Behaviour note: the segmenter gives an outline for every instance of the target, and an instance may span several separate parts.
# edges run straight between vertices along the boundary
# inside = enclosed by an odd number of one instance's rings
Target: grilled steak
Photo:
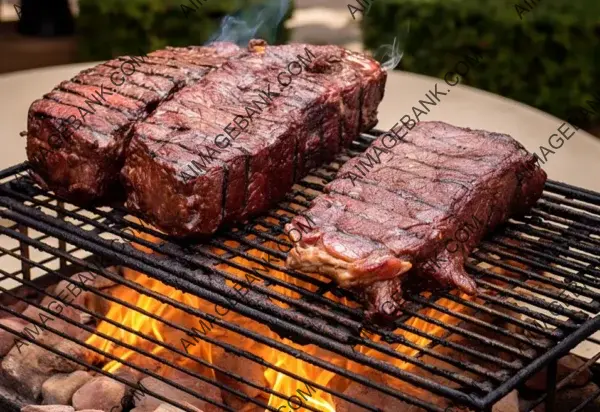
[[[383,96],[386,75],[376,61],[336,46],[311,46],[301,45],[269,46],[263,41],[251,41],[247,52],[235,59],[231,59],[219,69],[207,75],[198,83],[178,91],[170,100],[163,103],[144,121],[135,126],[122,174],[128,194],[127,207],[138,212],[167,233],[179,236],[211,234],[224,222],[239,221],[264,210],[283,197],[297,179],[305,175],[309,169],[330,159],[361,132],[376,125],[377,107]]]
[[[373,319],[394,318],[400,313],[399,299],[402,283],[411,278],[433,279],[443,286],[454,286],[470,294],[476,293],[476,284],[464,270],[464,259],[486,233],[513,215],[525,213],[541,195],[547,174],[536,164],[535,157],[527,153],[520,144],[507,135],[457,127],[441,122],[421,122],[410,131],[405,130],[380,136],[363,155],[351,159],[340,170],[336,179],[325,186],[325,194],[318,196],[303,216],[296,216],[286,229],[295,242],[286,263],[291,268],[324,274],[334,279],[342,286],[356,289],[363,297],[367,306],[367,315]]]
[[[209,47],[169,48],[151,53],[143,57],[121,57],[84,71],[68,81],[62,83],[41,99],[33,102],[28,115],[27,154],[38,182],[44,187],[54,189],[59,195],[76,200],[85,201],[95,199],[106,194],[114,183],[118,181],[119,171],[122,165],[124,149],[129,141],[129,133],[133,124],[144,118],[163,100],[167,98],[180,88],[197,81],[213,68],[220,66],[227,59],[241,50],[233,44],[220,43]]]

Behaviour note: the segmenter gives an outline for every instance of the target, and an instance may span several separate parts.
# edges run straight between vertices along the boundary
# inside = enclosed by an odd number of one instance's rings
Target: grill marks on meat
[[[135,127],[122,175],[128,192],[127,206],[141,213],[154,224],[170,234],[181,236],[213,233],[222,223],[242,220],[267,208],[285,195],[295,181],[305,175],[309,169],[331,159],[343,146],[347,146],[360,132],[376,124],[377,106],[383,96],[385,73],[373,60],[335,46],[286,45],[255,48],[251,45],[247,52],[235,59],[231,59],[218,70],[208,74],[199,82],[177,92],[170,100],[163,103],[146,120]],[[278,74],[294,61],[302,62],[304,58],[304,69],[284,89],[277,81]],[[233,122],[236,116],[248,116],[247,106],[256,112],[243,131]],[[230,140],[228,147],[216,147],[214,138],[221,134],[220,146]],[[223,130],[228,125],[236,127],[229,137]]]
[[[326,194],[317,197],[306,214],[313,227],[296,242],[286,262],[292,268],[329,275],[341,285],[359,290],[367,303],[367,315],[375,319],[396,317],[399,313],[398,297],[404,277],[433,279],[443,286],[454,286],[470,294],[476,293],[476,285],[464,270],[464,260],[485,234],[514,215],[526,212],[541,195],[547,174],[535,163],[535,157],[519,150],[523,147],[507,135],[452,126],[441,122],[421,122],[398,143],[381,156],[378,162],[360,180],[347,177],[351,171],[355,173],[364,155],[351,159],[339,170],[337,178],[325,187]],[[286,228],[286,232],[306,228],[306,217],[297,216]],[[371,147],[391,147],[389,140],[385,146],[380,136]],[[459,242],[448,243],[456,238],[460,231]]]
[[[120,169],[123,163],[124,150],[129,141],[131,128],[134,123],[143,119],[163,101],[180,88],[198,81],[208,72],[239,52],[239,48],[232,44],[220,43],[209,47],[169,48],[151,53],[142,58],[121,57],[83,71],[68,81],[63,82],[41,99],[32,103],[28,117],[27,155],[34,171],[36,180],[44,187],[55,190],[57,194],[78,201],[88,201],[107,195],[118,179]],[[60,147],[51,147],[48,138],[53,135],[52,142],[60,142]],[[128,61],[124,68],[125,73],[133,72],[126,76],[121,72],[121,65]]]
[[[140,101],[114,92],[104,93],[104,99],[97,97],[98,88],[95,86],[75,83],[71,81],[64,81],[54,90],[69,92],[82,97],[91,101],[96,101],[103,106],[122,113],[131,121],[137,119],[138,113],[143,110],[144,104]],[[86,110],[89,110],[89,108],[86,103]]]

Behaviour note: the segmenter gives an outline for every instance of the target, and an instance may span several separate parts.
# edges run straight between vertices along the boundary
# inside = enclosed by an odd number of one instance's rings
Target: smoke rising
[[[269,43],[274,43],[276,39],[279,26],[290,6],[290,0],[274,0],[264,5],[258,5],[242,9],[232,15],[224,17],[221,22],[220,27],[217,31],[210,39],[207,43],[220,42],[231,42],[243,47],[253,38],[261,38],[265,40]]]

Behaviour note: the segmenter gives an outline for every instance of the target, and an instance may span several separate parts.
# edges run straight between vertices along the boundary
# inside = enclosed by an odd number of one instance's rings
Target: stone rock
[[[86,383],[94,377],[90,373],[83,371],[76,371],[69,374],[56,374],[45,381],[42,386],[43,403],[47,405],[52,404],[57,404],[70,405],[73,394]]]
[[[134,369],[126,365],[121,365],[114,373],[113,371],[114,376],[120,377],[125,380],[133,386],[134,386],[140,381],[148,376],[147,374],[136,369]],[[153,359],[144,358],[136,361],[136,366],[158,374],[162,374],[160,369],[164,368],[164,363]]]
[[[140,380],[147,376],[143,373],[126,365],[121,365],[117,370],[112,373],[114,377],[117,377],[122,379],[129,383],[131,386],[135,386]]]
[[[582,366],[586,362],[574,354],[569,354],[558,360],[557,375],[557,382],[559,382],[568,375]],[[547,368],[544,368],[528,380],[524,385],[529,389],[540,391],[546,391],[546,384]],[[592,374],[588,367],[572,378],[567,387],[580,387],[586,385],[591,378]]]
[[[68,373],[85,368],[80,365],[52,352],[48,351],[33,343],[23,341],[14,346],[2,361],[1,368],[7,383],[19,393],[23,395],[36,400],[40,397],[43,383],[52,376],[58,373]],[[37,336],[36,340],[45,343],[58,351],[72,356],[83,361],[86,356],[87,349],[83,347],[44,330],[36,329],[31,325],[31,334]]]
[[[519,398],[517,390],[513,390],[495,404],[492,409],[492,412],[519,412]]]
[[[73,412],[75,411],[72,406],[58,405],[28,405],[22,408],[21,407],[21,412]]]
[[[115,282],[97,273],[88,271],[85,271],[74,274],[70,278],[73,282],[79,285],[85,285],[99,289],[104,289],[112,287],[116,285]],[[65,288],[70,282],[63,280],[54,287],[53,293],[59,294],[61,290],[65,290],[67,293],[72,294]],[[115,266],[106,267],[106,270],[117,276],[122,276],[120,272],[120,268]],[[68,288],[74,289],[73,285]]]
[[[69,305],[59,301],[53,297],[45,296],[39,304],[43,308],[39,308],[33,305],[29,305],[23,313],[23,315],[35,321],[44,323],[44,319],[40,318],[40,314],[51,318],[55,318],[55,314],[59,313],[66,317],[79,323],[81,321],[79,313]],[[77,303],[72,296],[63,294],[62,297],[68,302]],[[51,322],[59,321],[65,322],[56,318],[56,320]],[[53,327],[55,326],[51,325],[49,326]]]
[[[86,409],[84,410],[80,410],[76,412],[103,412],[103,411],[96,409]]]
[[[221,409],[205,401],[180,390],[164,382],[148,376],[139,383],[146,389],[166,398],[175,400],[179,403],[183,404],[187,403],[194,407],[206,412],[213,412],[220,411]],[[171,370],[165,377],[165,378],[201,395],[217,402],[222,403],[220,389],[196,378],[176,370]],[[152,412],[165,402],[144,393],[141,397],[138,391],[135,399],[136,412]]]
[[[54,329],[59,330],[71,337],[78,338],[88,332],[83,329],[73,324],[67,322],[57,317],[57,313],[80,324],[82,323],[81,312],[75,309],[71,306],[58,301],[53,297],[45,296],[40,303],[41,309],[30,304],[22,314],[32,320]],[[73,302],[77,303],[76,301],[67,299],[67,302]],[[31,324],[31,328],[35,328],[35,325]],[[63,294],[63,297],[67,296]],[[38,328],[42,328],[40,325]]]
[[[110,302],[93,291],[88,291],[81,288],[79,296],[76,297],[76,303],[99,315],[105,315],[108,311],[110,307]],[[110,288],[117,284],[111,280],[93,272],[80,272],[69,278],[78,285],[89,286],[100,290]],[[67,287],[73,289],[73,285],[69,286],[69,282],[63,279],[57,286],[57,288],[62,288],[73,296]],[[91,315],[83,313],[81,313],[82,321],[91,321]],[[120,274],[115,267],[110,267],[106,269],[116,275]]]
[[[92,286],[99,289],[105,289],[113,287],[118,284],[112,280],[105,277],[99,274],[94,273],[95,278]],[[105,269],[115,275],[122,277],[121,271],[120,267],[116,266],[112,266],[105,268]]]
[[[100,296],[93,292],[87,291],[79,286],[84,285],[93,286],[99,289],[110,287],[116,284],[110,280],[92,272],[81,272],[71,276],[72,282],[65,280],[60,281],[57,285],[53,287],[50,293],[57,297],[45,296],[40,303],[43,309],[38,308],[30,304],[23,314],[39,321],[39,314],[42,313],[46,316],[52,317],[54,313],[59,313],[79,323],[89,323],[92,316],[71,306],[72,304],[84,307],[95,313],[102,315],[106,314],[109,308],[109,302]],[[58,298],[63,299],[66,303],[61,302]]]
[[[11,349],[14,345],[15,339],[19,337],[3,329],[0,329],[0,358],[5,356]],[[8,318],[0,319],[0,324],[9,328],[17,332],[21,332],[27,324],[24,320],[19,318],[13,317]]]
[[[37,296],[35,292],[31,291],[25,291],[21,293],[14,291],[19,298],[11,299],[9,300],[13,303],[8,303],[6,307],[21,314],[27,307],[28,303],[20,299],[33,299]],[[14,316],[10,312],[0,309],[0,318],[5,318]]]
[[[265,386],[267,382],[264,377],[264,367],[257,363],[240,357],[228,352],[223,351],[219,356],[213,356],[215,366],[221,367],[223,369],[242,377],[259,386]],[[218,381],[228,387],[239,391],[247,395],[253,399],[263,393],[260,389],[254,388],[243,383],[227,375],[215,370],[215,374]],[[221,390],[221,396],[226,404],[236,410],[241,410],[249,402],[225,390]]]
[[[119,382],[104,376],[98,376],[89,381],[80,388],[73,394],[72,403],[76,410],[95,409],[105,412],[122,412],[121,399],[126,395],[126,387]]]
[[[595,395],[600,388],[593,382],[590,382],[582,387],[568,388],[561,390],[556,393],[555,411],[571,411],[585,400]],[[596,397],[593,401],[589,402],[580,412],[596,412],[600,411],[600,397]],[[538,406],[533,410],[536,412],[545,412],[545,405],[543,404]]]
[[[558,381],[564,378],[571,373],[584,365],[585,361],[581,358],[573,354],[569,354],[559,360],[558,365]],[[568,386],[573,387],[580,387],[586,385],[590,381],[592,374],[588,367],[579,373],[570,381]]]

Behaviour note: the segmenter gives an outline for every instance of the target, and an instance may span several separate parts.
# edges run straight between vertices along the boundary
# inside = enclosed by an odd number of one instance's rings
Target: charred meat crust
[[[75,201],[84,202],[95,200],[109,194],[118,183],[119,173],[124,161],[125,149],[129,143],[132,126],[147,116],[162,101],[168,98],[180,88],[199,80],[208,72],[239,52],[239,47],[225,43],[206,47],[169,48],[151,53],[143,57],[124,57],[115,59],[83,71],[68,81],[63,82],[42,98],[32,103],[28,113],[27,155],[36,179],[43,187],[54,190],[58,195]],[[122,73],[130,73],[125,77]]]
[[[364,154],[345,163],[338,173],[338,177],[325,187],[325,193],[317,197],[304,217],[296,216],[286,228],[286,232],[305,230],[307,217],[314,225],[295,243],[286,263],[291,268],[325,274],[336,280],[341,286],[352,288],[363,296],[367,309],[367,315],[373,319],[393,319],[400,313],[401,285],[405,277],[433,279],[442,287],[457,287],[465,293],[476,294],[476,283],[464,270],[464,260],[485,234],[514,215],[526,213],[542,194],[547,175],[536,163],[535,157],[525,152],[522,146],[507,135],[453,126],[442,122],[421,122],[393,147],[386,141],[389,150],[369,168],[364,165]],[[383,136],[374,141],[367,153],[375,146],[384,147]],[[358,179],[349,179],[349,172],[356,172]]]
[[[383,96],[386,74],[375,61],[337,46],[288,45],[275,47],[254,40],[245,53],[229,61],[218,70],[208,74],[198,83],[181,89],[142,122],[135,125],[122,176],[128,193],[127,206],[167,233],[180,237],[212,234],[221,224],[243,220],[264,211],[285,196],[295,181],[306,175],[310,169],[330,160],[362,131],[376,124],[377,106]],[[278,82],[278,75],[289,67],[300,73],[292,78],[280,77],[285,86]],[[366,96],[367,102],[361,106],[361,96]],[[264,90],[271,90],[267,99]],[[249,110],[256,113],[249,119]]]

